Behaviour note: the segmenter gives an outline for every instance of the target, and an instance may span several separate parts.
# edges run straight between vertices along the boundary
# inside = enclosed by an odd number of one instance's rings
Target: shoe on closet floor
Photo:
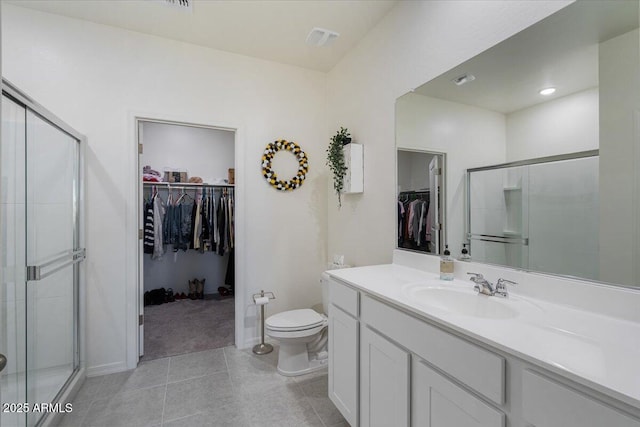
[[[198,279],[192,280],[194,281],[189,280],[189,292],[188,296],[191,300],[195,300],[197,298],[196,293],[197,286],[196,284],[196,280]]]
[[[196,298],[199,299],[204,299],[204,286],[206,279],[203,278],[201,281],[197,279],[193,280],[196,284]]]

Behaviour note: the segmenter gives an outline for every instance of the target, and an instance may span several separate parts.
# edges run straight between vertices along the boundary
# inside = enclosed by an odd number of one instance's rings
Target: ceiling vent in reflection
[[[458,86],[460,86],[475,80],[475,76],[474,75],[465,73],[465,74],[459,76],[451,80]]]
[[[306,39],[306,43],[313,46],[327,46],[331,44],[339,35],[339,33],[325,29],[315,27],[311,30]]]
[[[191,13],[193,12],[193,1],[195,0],[158,0],[163,2],[164,4],[176,9]]]

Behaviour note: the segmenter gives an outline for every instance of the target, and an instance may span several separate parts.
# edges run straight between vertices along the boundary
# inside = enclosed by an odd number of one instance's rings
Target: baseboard
[[[126,371],[128,370],[127,363],[125,361],[119,362],[108,364],[90,367],[87,368],[87,377],[92,377],[105,375],[115,373]]]

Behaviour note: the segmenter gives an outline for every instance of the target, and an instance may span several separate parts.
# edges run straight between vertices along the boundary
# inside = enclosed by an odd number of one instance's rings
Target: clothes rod
[[[235,184],[209,184],[201,183],[203,184],[197,183],[179,183],[157,182],[151,182],[145,181],[143,183],[145,187],[160,186],[171,188],[211,188],[215,187],[224,188],[233,188]]]

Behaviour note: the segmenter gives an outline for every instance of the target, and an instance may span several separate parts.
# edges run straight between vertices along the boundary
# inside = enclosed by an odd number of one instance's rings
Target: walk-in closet
[[[398,188],[397,211],[397,240],[399,248],[409,249],[424,252],[438,254],[442,253],[445,245],[443,237],[443,216],[444,207],[441,203],[444,192],[444,183],[441,178],[444,165],[444,154],[408,150],[397,150],[397,184]]]
[[[234,131],[215,128],[147,120],[138,120],[140,179],[142,183],[140,207],[141,242],[139,251],[141,307],[140,356],[147,360],[234,345],[234,295],[235,275],[234,250],[235,242]]]

